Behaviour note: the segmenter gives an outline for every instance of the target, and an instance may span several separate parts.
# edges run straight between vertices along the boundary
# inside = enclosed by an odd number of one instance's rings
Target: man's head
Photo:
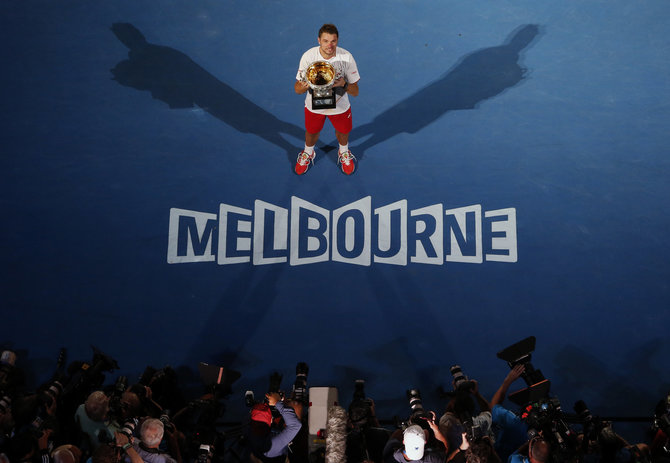
[[[108,445],[101,445],[92,453],[91,458],[92,463],[118,463],[120,459],[120,454],[115,447],[112,447]]]
[[[333,24],[327,23],[322,26],[319,30],[318,38],[319,36],[319,38],[325,33],[327,33],[339,37],[339,33],[337,27]]]
[[[487,437],[478,439],[471,443],[465,453],[466,459],[466,463],[501,463],[501,461],[494,449],[491,440]]]
[[[67,445],[62,445],[53,450],[51,455],[54,463],[79,463],[81,459],[82,453],[80,449],[74,445],[66,444]]]
[[[121,415],[124,420],[127,419],[139,416],[141,412],[142,405],[139,397],[136,393],[129,391],[124,391],[121,397],[120,403],[121,409]]]
[[[152,448],[158,448],[164,434],[164,425],[159,419],[149,418],[143,422],[140,431],[141,439],[145,446]]]
[[[426,437],[423,428],[417,425],[412,425],[405,430],[403,434],[404,454],[407,459],[412,460],[418,460],[422,458],[424,453],[424,448],[426,441]]]
[[[109,411],[109,398],[101,391],[93,391],[88,397],[85,402],[85,411],[88,417],[93,421],[100,422],[105,420]]]
[[[529,459],[531,463],[543,463],[549,461],[550,448],[549,443],[543,438],[538,436],[530,440],[529,445]]]
[[[335,56],[339,35],[337,28],[332,24],[325,24],[319,29],[318,41],[320,48],[320,53],[324,58],[329,59]]]

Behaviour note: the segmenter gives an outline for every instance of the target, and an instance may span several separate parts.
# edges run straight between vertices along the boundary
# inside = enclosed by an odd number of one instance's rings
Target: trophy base
[[[315,96],[312,91],[312,110],[327,109],[332,109],[336,107],[336,96],[334,92],[332,92],[328,95]]]

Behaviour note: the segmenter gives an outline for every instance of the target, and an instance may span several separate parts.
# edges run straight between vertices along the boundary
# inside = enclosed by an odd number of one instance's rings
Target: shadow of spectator
[[[172,48],[148,43],[142,33],[130,23],[116,23],[110,28],[116,36],[129,50],[129,59],[119,62],[111,71],[113,77],[119,84],[141,90],[149,90],[153,97],[166,103],[173,109],[199,107],[240,132],[254,134],[285,150],[292,169],[299,149],[283,138],[280,134],[288,134],[300,140],[304,139],[304,128],[282,121],[206,71],[185,54]]]
[[[465,56],[450,70],[442,77],[378,115],[372,122],[354,129],[352,135],[356,141],[372,134],[372,136],[354,149],[356,155],[360,160],[366,150],[400,133],[416,133],[448,112],[454,110],[475,109],[480,102],[498,95],[519,83],[524,77],[526,70],[518,64],[521,51],[528,47],[539,33],[539,27],[535,25],[524,25],[516,29],[504,45],[482,49]]]

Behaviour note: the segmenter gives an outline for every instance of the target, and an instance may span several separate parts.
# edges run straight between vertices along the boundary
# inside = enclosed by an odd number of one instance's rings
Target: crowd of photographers
[[[441,409],[425,409],[419,390],[407,390],[408,415],[403,419],[379,423],[373,400],[365,395],[363,380],[356,381],[353,399],[347,409],[330,403],[324,427],[316,432],[308,422],[309,404],[306,363],[298,363],[295,382],[290,393],[280,393],[281,376],[273,373],[267,393],[258,401],[248,392],[249,419],[242,423],[223,424],[224,401],[238,373],[201,364],[205,393],[196,399],[185,401],[174,370],[169,367],[158,370],[149,367],[134,385],[121,375],[113,385],[105,386],[105,373],[119,368],[114,359],[95,349],[91,362],[72,362],[66,369],[61,359],[52,379],[35,391],[27,391],[22,370],[16,366],[16,353],[4,350],[0,364],[0,463],[215,463],[219,462],[346,463],[440,462],[495,463],[538,463],[542,462],[577,463],[670,462],[670,395],[657,405],[647,443],[630,443],[615,432],[611,423],[593,416],[583,402],[575,403],[574,414],[563,411],[557,398],[549,393],[549,384],[531,364],[529,352],[534,348],[534,338],[529,338],[498,354],[509,363],[510,370],[491,398],[482,397],[477,381],[469,379],[457,365],[450,369],[454,380]],[[509,387],[522,377],[527,387],[508,396]]]

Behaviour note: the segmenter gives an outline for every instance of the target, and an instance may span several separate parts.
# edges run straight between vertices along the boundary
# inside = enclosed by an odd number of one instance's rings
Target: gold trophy
[[[312,109],[330,109],[336,107],[336,97],[333,89],[333,85],[336,79],[336,73],[334,67],[326,61],[316,61],[309,65],[305,73],[305,78],[310,87],[310,92],[312,96]]]

